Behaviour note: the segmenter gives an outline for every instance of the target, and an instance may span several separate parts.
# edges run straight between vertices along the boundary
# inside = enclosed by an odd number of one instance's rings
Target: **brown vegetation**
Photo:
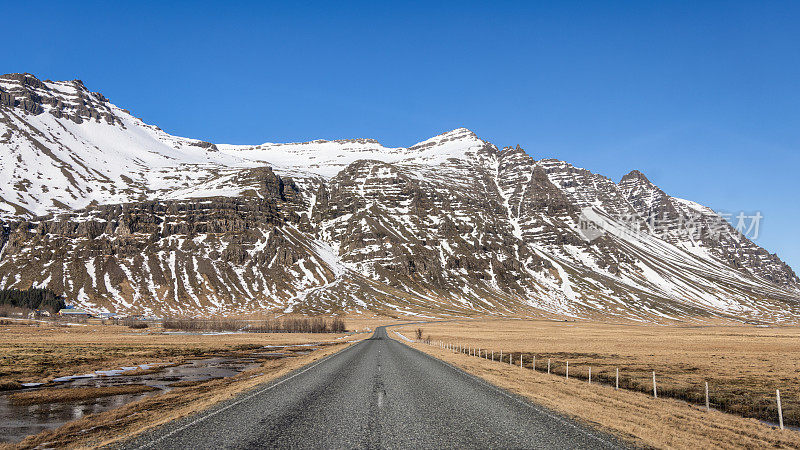
[[[134,435],[151,428],[205,409],[221,401],[225,400],[345,348],[350,342],[344,342],[340,344],[329,345],[305,355],[297,357],[266,361],[261,367],[241,373],[233,377],[206,381],[196,385],[179,387],[163,394],[151,396],[116,409],[88,416],[69,423],[57,429],[43,432],[27,438],[14,447],[27,448],[100,447]]]
[[[0,381],[0,391],[13,390],[20,389],[23,387],[20,382],[10,381]]]
[[[518,366],[468,356],[425,344],[415,343],[410,345],[450,363],[495,385],[528,398],[536,403],[612,433],[638,446],[660,448],[800,448],[800,433],[787,430],[781,431],[753,419],[747,419],[713,410],[708,411],[679,400],[664,398],[655,399],[645,394],[623,390],[616,391],[610,386],[591,384],[572,376],[572,364],[570,364],[570,378],[522,369]]]
[[[263,333],[341,333],[346,331],[344,322],[341,318],[326,319],[328,318],[289,317],[280,319],[248,320],[229,318],[204,319],[182,318],[169,318],[164,320],[163,325],[164,329],[188,331],[213,332],[230,332],[241,331]]]
[[[268,345],[287,345],[336,340],[345,334],[326,334],[323,340],[319,334],[288,333],[246,333],[219,335],[185,334],[165,334],[152,327],[143,331],[133,330],[125,326],[90,324],[83,326],[62,326],[37,322],[15,321],[0,331],[0,383],[45,382],[56,377],[88,373],[93,371],[145,364],[172,364],[195,358],[242,353]]]
[[[777,421],[775,389],[781,389],[785,424],[800,424],[800,387],[797,382],[800,371],[800,361],[790,356],[800,353],[800,329],[791,327],[719,326],[689,327],[604,324],[593,322],[560,322],[540,320],[476,320],[425,325],[434,342],[440,340],[504,353],[504,359],[510,352],[517,363],[521,354],[529,369],[535,354],[538,372],[545,371],[550,358],[552,372],[563,377],[567,360],[570,367],[570,378],[586,380],[591,366],[593,380],[613,384],[617,367],[620,371],[620,388],[652,394],[652,371],[656,371],[659,396],[688,401],[698,405],[704,405],[704,383],[709,382],[711,407],[719,410],[762,420]]]

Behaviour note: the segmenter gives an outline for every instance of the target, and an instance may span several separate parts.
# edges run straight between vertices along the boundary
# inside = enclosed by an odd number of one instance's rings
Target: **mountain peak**
[[[409,147],[409,150],[416,150],[450,142],[469,142],[471,141],[476,143],[485,144],[485,141],[481,140],[475,133],[468,129],[462,127],[446,132],[440,134]]]
[[[43,81],[29,73],[11,73],[0,75],[0,105],[12,108],[18,108],[26,113],[36,115],[44,113],[48,113],[57,118],[67,117],[76,123],[81,123],[86,120],[103,121],[109,124],[119,123],[120,119],[116,116],[107,99],[102,94],[89,92],[82,81],[77,79],[69,81]]]
[[[477,137],[477,136],[474,132],[469,129],[465,127],[459,127],[443,134],[443,135],[448,134],[465,135],[469,135]]]
[[[633,181],[638,180],[652,185],[653,184],[641,171],[637,170],[632,170],[621,178],[620,183],[628,181]]]
[[[445,132],[435,136],[428,140],[438,140],[442,141],[449,140],[460,140],[471,139],[480,140],[476,134],[472,131],[464,127],[460,127],[449,131]]]

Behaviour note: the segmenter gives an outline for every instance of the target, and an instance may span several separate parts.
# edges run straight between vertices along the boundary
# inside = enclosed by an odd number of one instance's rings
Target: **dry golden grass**
[[[574,378],[567,380],[562,377],[522,369],[518,367],[459,354],[422,344],[410,344],[505,389],[531,399],[539,404],[614,434],[621,438],[639,446],[668,448],[800,448],[800,434],[792,431],[779,431],[754,419],[747,419],[716,411],[707,412],[682,401],[671,399],[654,399],[644,394],[624,390],[616,391],[611,387],[588,383]]]
[[[143,385],[123,385],[121,386],[86,387],[41,389],[11,394],[9,398],[12,404],[17,405],[28,405],[46,403],[64,402],[84,400],[109,396],[125,394],[133,394],[157,390],[159,388]]]
[[[20,382],[45,382],[56,377],[135,365],[158,363],[158,367],[125,372],[127,376],[161,370],[166,364],[179,364],[185,360],[211,356],[247,354],[266,345],[288,346],[312,343],[322,343],[319,350],[289,358],[268,360],[260,367],[229,378],[174,383],[172,391],[150,397],[104,413],[93,415],[26,439],[18,445],[0,444],[0,448],[11,447],[83,447],[109,443],[171,420],[205,409],[222,400],[287,373],[345,347],[354,339],[362,338],[377,326],[398,321],[380,316],[359,315],[344,318],[348,331],[363,332],[354,336],[343,334],[264,333],[203,335],[199,334],[169,334],[158,328],[134,330],[127,327],[89,322],[86,326],[63,326],[23,321],[5,321],[0,329],[0,388],[15,389],[20,387]],[[54,401],[59,396],[90,395],[100,394],[100,390],[82,392],[87,388],[47,389],[15,394],[21,402]]]
[[[20,389],[23,387],[21,383],[13,381],[0,381],[0,391],[11,390]]]
[[[580,383],[588,391],[609,389],[595,385],[587,388],[585,380],[591,365],[593,379],[604,378],[612,382],[615,368],[620,367],[621,386],[652,393],[651,372],[656,370],[661,397],[672,396],[702,403],[703,383],[709,381],[712,404],[721,409],[747,416],[777,419],[774,395],[776,387],[781,389],[786,423],[798,423],[800,411],[798,386],[799,362],[794,355],[800,354],[800,329],[793,327],[761,328],[749,326],[718,326],[700,327],[617,325],[592,322],[558,322],[538,320],[476,320],[407,326],[398,329],[411,339],[416,328],[422,328],[426,337],[485,349],[512,353],[517,364],[522,353],[528,368],[535,353],[539,370],[545,370],[548,358],[553,359],[552,372],[564,375],[564,361],[570,361],[570,383]],[[580,408],[566,408],[561,403],[552,403],[554,408],[596,423],[605,423]],[[489,362],[478,362],[473,364],[489,364],[493,371],[528,374],[533,372]],[[687,409],[666,423],[696,417],[687,413],[698,409],[680,401],[665,404],[685,405]],[[750,419],[736,426],[747,428],[757,427],[767,433],[770,427]],[[634,430],[619,428],[635,436],[640,432],[653,433],[649,428],[636,425]],[[621,403],[605,413],[624,414],[629,405]],[[542,375],[542,384],[548,380],[563,383],[563,377]],[[645,393],[625,392],[639,399],[648,399]],[[718,414],[735,422],[745,420],[728,414]],[[788,430],[784,435],[795,436],[799,434]],[[773,440],[767,440],[754,446],[767,445]],[[603,401],[603,408],[611,408],[607,401]],[[672,416],[665,415],[658,420],[664,421]],[[481,361],[475,358],[464,357],[468,360]],[[717,417],[713,411],[707,417]],[[661,442],[655,439],[645,442]]]
[[[46,431],[27,438],[17,445],[0,444],[0,448],[76,448],[97,447],[110,444],[142,432],[148,429],[208,408],[219,402],[232,397],[338,351],[350,345],[350,341],[324,346],[318,350],[296,357],[268,361],[258,368],[243,372],[234,377],[210,380],[199,384],[177,388],[164,394],[152,396],[116,409],[88,416],[64,425],[58,429]]]
[[[0,327],[0,383],[43,382],[62,376],[88,373],[93,371],[152,363],[180,363],[188,359],[237,353],[259,348],[265,345],[284,345],[334,341],[346,335],[342,334],[263,333],[206,335],[196,334],[167,334],[158,329],[133,330],[123,326],[91,324],[84,326],[61,327],[33,322],[15,322]],[[364,320],[352,323],[354,327],[364,326]]]

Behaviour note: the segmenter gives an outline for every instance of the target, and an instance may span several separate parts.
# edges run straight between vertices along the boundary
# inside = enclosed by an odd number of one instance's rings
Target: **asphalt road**
[[[172,422],[123,445],[127,448],[488,448],[617,448],[622,445],[612,437],[588,428],[506,392],[456,368],[388,337],[385,328],[380,327],[372,337],[288,375],[197,415]]]

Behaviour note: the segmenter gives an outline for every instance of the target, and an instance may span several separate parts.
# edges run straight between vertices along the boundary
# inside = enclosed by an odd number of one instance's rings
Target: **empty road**
[[[170,423],[123,445],[128,448],[450,448],[618,448],[620,443],[607,435],[583,426],[499,389],[434,358],[389,338],[385,328],[381,327],[370,338],[286,376],[197,415]]]

